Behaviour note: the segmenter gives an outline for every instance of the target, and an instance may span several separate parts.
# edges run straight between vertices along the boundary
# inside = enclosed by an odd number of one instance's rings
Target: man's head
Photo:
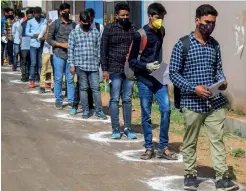
[[[85,10],[89,11],[88,12],[88,13],[92,20],[93,23],[95,18],[95,13],[94,9],[90,8],[89,8]]]
[[[26,16],[28,20],[32,19],[34,15],[33,8],[29,8],[26,12]]]
[[[129,19],[129,15],[130,9],[127,3],[118,3],[115,7],[115,13],[116,21],[121,25],[124,27],[126,27],[130,25]]]
[[[11,19],[12,21],[14,18],[14,10],[13,9],[9,9],[8,12],[7,18]]]
[[[93,21],[93,16],[92,18],[88,10],[86,8],[84,11],[80,13],[80,17],[81,27],[84,31],[89,31],[90,28]]]
[[[154,3],[150,5],[149,4],[148,10],[147,12],[149,17],[149,21],[153,28],[158,29],[160,29],[162,25],[164,17],[167,13],[165,8],[162,4],[158,3]]]
[[[206,37],[210,36],[213,31],[215,27],[216,22],[216,18],[218,15],[218,13],[215,8],[208,4],[204,4],[204,5],[199,6],[196,11],[196,16],[195,21],[197,29],[198,29],[202,36]]]
[[[66,3],[62,3],[60,6],[60,14],[63,19],[67,21],[69,20],[70,12],[70,4]]]
[[[8,15],[10,8],[6,7],[8,8],[4,8],[3,11],[4,16],[8,16]]]
[[[41,17],[42,11],[41,7],[35,7],[34,10],[34,18],[38,21],[40,21]]]

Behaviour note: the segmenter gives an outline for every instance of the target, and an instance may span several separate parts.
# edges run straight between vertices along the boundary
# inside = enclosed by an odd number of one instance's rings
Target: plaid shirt
[[[131,42],[135,33],[135,28],[131,27],[127,30],[123,29],[123,27],[117,23],[115,22],[105,27],[102,37],[101,48],[101,61],[100,61],[102,68],[103,71],[114,72],[124,72],[124,66]]]
[[[196,40],[192,32],[189,37],[190,39],[190,45],[183,72],[181,75],[183,45],[181,41],[175,44],[172,52],[169,71],[170,73],[170,78],[174,85],[175,85],[181,89],[181,108],[185,107],[190,110],[197,112],[206,113],[214,109],[218,109],[222,107],[226,102],[226,101],[222,94],[220,94],[212,98],[205,99],[198,97],[195,93],[195,87],[198,85],[204,85],[208,87],[217,82],[221,79],[225,78],[224,74],[222,70],[222,65],[221,54],[219,44],[216,48],[218,53],[216,56],[216,51],[210,39],[203,45]]]
[[[86,35],[81,28],[77,28],[79,29],[75,29],[70,33],[68,41],[68,63],[72,66],[78,66],[81,70],[86,71],[98,71],[99,69],[100,55],[100,34],[96,28],[90,29],[90,31]]]
[[[8,19],[7,19],[4,24],[4,32],[7,37],[8,40],[12,41],[13,40],[12,29],[12,25],[13,27],[14,20]]]

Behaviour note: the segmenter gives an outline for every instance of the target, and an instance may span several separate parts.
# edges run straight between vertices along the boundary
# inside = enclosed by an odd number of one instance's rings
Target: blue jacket
[[[6,18],[5,16],[2,16],[1,21],[1,36],[4,32],[4,25]]]
[[[139,81],[150,87],[154,86],[161,86],[161,83],[154,78],[155,77],[149,76],[150,72],[146,67],[147,63],[150,63],[156,61],[162,62],[162,50],[163,36],[160,30],[156,32],[147,25],[146,25],[142,28],[145,30],[147,37],[147,43],[146,47],[142,53],[140,60],[137,60],[137,59],[139,52],[139,47],[141,39],[141,35],[137,32],[134,37],[133,40],[132,48],[129,57],[129,65],[135,69],[135,75],[137,79],[137,81]]]

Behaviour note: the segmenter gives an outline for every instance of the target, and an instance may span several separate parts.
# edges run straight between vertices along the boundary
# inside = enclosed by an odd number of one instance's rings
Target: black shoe
[[[72,108],[74,104],[72,103],[68,103],[68,107]]]
[[[40,87],[39,92],[39,94],[41,94],[45,93],[45,88],[44,87]]]
[[[197,181],[197,177],[192,175],[186,175],[184,178],[184,190],[196,191],[198,186]]]
[[[233,183],[231,179],[227,178],[223,178],[219,180],[216,183],[216,191],[234,191],[239,190],[239,186],[238,185]]]
[[[63,108],[62,103],[58,102],[55,103],[55,108],[59,110],[62,110]]]

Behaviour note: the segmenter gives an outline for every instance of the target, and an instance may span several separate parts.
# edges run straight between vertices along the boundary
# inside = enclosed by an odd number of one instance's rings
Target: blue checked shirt
[[[89,34],[85,34],[81,28],[77,28],[72,31],[69,36],[68,43],[68,62],[71,66],[75,66],[80,68],[81,70],[86,71],[98,71],[99,69],[100,55],[100,34],[96,28],[91,28],[88,33]]]
[[[172,52],[169,71],[171,82],[172,80],[173,84],[181,89],[181,108],[186,108],[192,111],[197,112],[206,113],[214,109],[218,109],[225,105],[226,101],[222,94],[220,94],[212,98],[204,99],[197,96],[195,92],[195,87],[198,85],[204,85],[208,87],[217,82],[221,79],[225,78],[224,74],[222,70],[222,65],[221,54],[219,45],[216,47],[213,45],[210,39],[203,45],[196,40],[193,33],[189,34],[190,41],[190,45],[188,55],[187,55],[183,72],[181,72],[182,64],[183,43],[179,40],[175,45]],[[217,48],[217,56],[215,49]]]

